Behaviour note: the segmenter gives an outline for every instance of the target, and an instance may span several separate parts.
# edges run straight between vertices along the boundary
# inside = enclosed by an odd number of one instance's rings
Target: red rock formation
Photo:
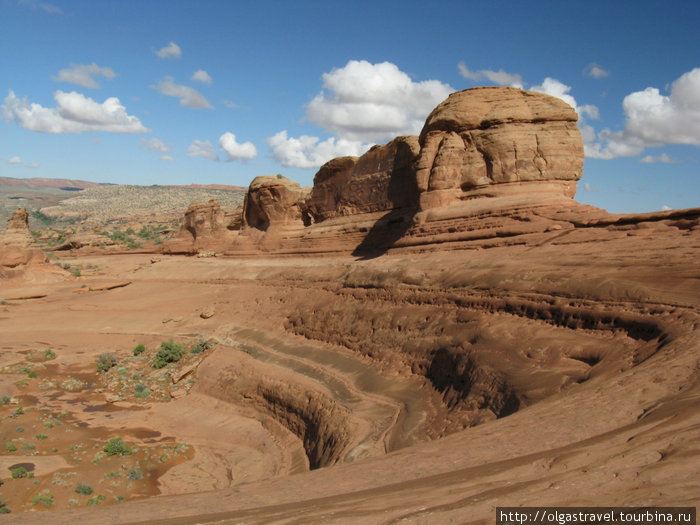
[[[164,244],[163,253],[178,253],[193,254],[198,252],[201,248],[213,249],[226,243],[229,239],[227,226],[230,220],[215,198],[206,203],[194,202],[188,207],[183,220],[175,236]]]
[[[31,262],[46,262],[46,256],[39,250],[31,246],[34,244],[28,225],[28,214],[25,208],[18,208],[8,221],[5,233],[0,239],[0,266],[11,268],[27,264]]]
[[[576,125],[577,115],[571,107],[560,99],[543,94],[503,87],[482,87],[453,93],[429,115],[420,136],[421,152],[416,164],[416,174],[422,209],[438,207],[465,197],[472,190],[495,184],[541,181],[565,181],[559,184],[547,186],[547,191],[555,188],[572,198],[575,193],[576,181],[582,176],[583,148],[580,133]]]
[[[376,146],[360,157],[343,157],[334,159],[322,166],[314,178],[314,185],[308,204],[309,210],[316,222],[339,216],[390,210],[415,206],[417,202],[414,163],[419,151],[419,147],[417,137],[397,137],[384,146]]]
[[[281,176],[258,176],[251,183],[245,198],[243,209],[243,226],[260,230],[266,231],[270,228],[290,226],[303,226],[302,215],[304,208],[304,202],[310,190],[306,188],[301,188],[299,184]]]

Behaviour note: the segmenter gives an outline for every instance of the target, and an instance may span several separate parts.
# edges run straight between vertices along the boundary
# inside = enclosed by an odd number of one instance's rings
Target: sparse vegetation
[[[133,355],[136,356],[146,351],[146,347],[142,344],[138,344],[134,349],[133,351]]]
[[[88,499],[87,504],[88,506],[99,505],[101,501],[102,503],[106,498],[104,495],[100,494],[92,498]]]
[[[133,468],[129,470],[128,479],[135,481],[143,479],[143,474],[141,470],[137,468]]]
[[[197,355],[202,352],[210,349],[214,346],[212,343],[208,342],[204,341],[206,342],[201,342],[196,344],[192,346],[191,350],[190,350],[192,354]]]
[[[7,442],[5,446],[6,450],[11,453],[15,452],[17,449],[15,444],[11,442]]]
[[[132,451],[131,447],[126,444],[121,437],[119,437],[110,439],[108,443],[103,447],[104,452],[109,456],[119,455],[120,456],[131,455]]]
[[[169,363],[176,362],[180,360],[186,352],[184,348],[179,344],[170,339],[169,341],[162,342],[160,348],[151,364],[152,367],[158,369],[162,368]]]
[[[150,394],[150,390],[145,383],[139,383],[135,386],[134,391],[134,396],[137,398],[147,398]]]
[[[2,500],[0,500],[0,514],[7,514],[11,512],[11,510],[7,507],[5,502]]]
[[[98,356],[97,369],[98,372],[106,372],[117,364],[117,360],[115,355],[110,353],[103,353]]]

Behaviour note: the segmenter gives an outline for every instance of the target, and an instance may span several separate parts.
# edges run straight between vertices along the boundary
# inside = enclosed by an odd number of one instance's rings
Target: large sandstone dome
[[[577,115],[573,108],[558,98],[543,94],[505,87],[480,87],[453,93],[429,115],[420,136],[420,154],[416,162],[416,175],[419,191],[428,194],[421,196],[422,208],[433,207],[457,198],[459,193],[495,184],[543,181],[566,181],[560,186],[566,195],[573,196],[576,187],[575,182],[582,176],[583,160],[583,143],[576,123]]]

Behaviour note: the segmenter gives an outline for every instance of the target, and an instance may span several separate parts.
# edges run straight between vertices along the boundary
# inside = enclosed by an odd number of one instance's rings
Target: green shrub
[[[25,442],[24,444],[23,442],[21,449],[25,451],[32,450],[33,450],[35,449],[35,445],[31,443],[27,442]]]
[[[11,512],[11,510],[7,507],[5,502],[2,500],[0,500],[0,514],[7,514]]]
[[[13,469],[10,469],[11,473],[11,475],[13,479],[26,478],[28,473],[27,469],[24,467],[17,467]]]
[[[158,369],[162,368],[169,363],[179,361],[185,353],[185,349],[179,344],[170,339],[168,342],[162,342],[160,348],[151,364],[152,367]]]
[[[202,352],[210,349],[214,346],[212,343],[206,342],[201,342],[191,347],[191,352],[195,355],[196,355]]]
[[[88,506],[99,505],[101,501],[102,503],[106,498],[104,495],[100,494],[92,498],[88,499],[87,504]]]
[[[50,349],[48,349],[44,352],[44,356],[46,360],[54,359],[56,358],[56,354]]]
[[[134,349],[133,351],[133,355],[136,356],[146,351],[146,347],[142,344],[138,344]]]
[[[7,395],[3,395],[1,399],[0,397],[0,403],[4,405],[9,404],[11,400],[11,397]]]
[[[5,446],[7,451],[13,453],[11,452],[15,452],[17,449],[15,444],[11,442],[7,442]]]
[[[18,407],[14,412],[15,417],[16,416],[24,414],[24,411],[22,407]]]
[[[130,469],[128,477],[129,480],[139,480],[143,479],[143,473],[137,468],[132,468],[134,469]]]
[[[138,398],[147,398],[150,394],[151,393],[149,388],[148,388],[146,384],[140,382],[135,386],[134,391],[134,396]]]
[[[33,497],[31,501],[32,505],[36,505],[38,503],[42,503],[45,507],[49,507],[53,505],[54,500],[54,496],[50,492],[46,491],[42,491],[41,493]]]
[[[86,484],[81,483],[75,488],[75,492],[82,495],[88,495],[92,494],[93,490],[91,486]]]
[[[43,434],[41,433],[36,435],[36,439],[41,440],[47,439],[49,437],[45,434]]]
[[[98,356],[97,369],[98,372],[105,372],[117,365],[117,360],[115,355],[110,353],[103,353]]]
[[[132,452],[130,447],[124,442],[122,438],[119,437],[110,439],[103,449],[106,454],[110,456],[118,455],[122,456],[127,455],[131,455]]]

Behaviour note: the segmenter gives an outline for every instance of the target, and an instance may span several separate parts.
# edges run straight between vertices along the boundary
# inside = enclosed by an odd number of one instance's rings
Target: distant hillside
[[[83,220],[90,222],[103,223],[113,220],[179,220],[191,202],[218,199],[223,207],[232,208],[242,203],[246,188],[235,186],[213,185],[167,186],[127,186],[76,180],[36,178],[23,179],[0,177],[0,231],[4,230],[5,222],[18,207],[25,207],[31,212],[41,211],[52,222],[62,223]],[[42,227],[40,223],[31,227]]]

